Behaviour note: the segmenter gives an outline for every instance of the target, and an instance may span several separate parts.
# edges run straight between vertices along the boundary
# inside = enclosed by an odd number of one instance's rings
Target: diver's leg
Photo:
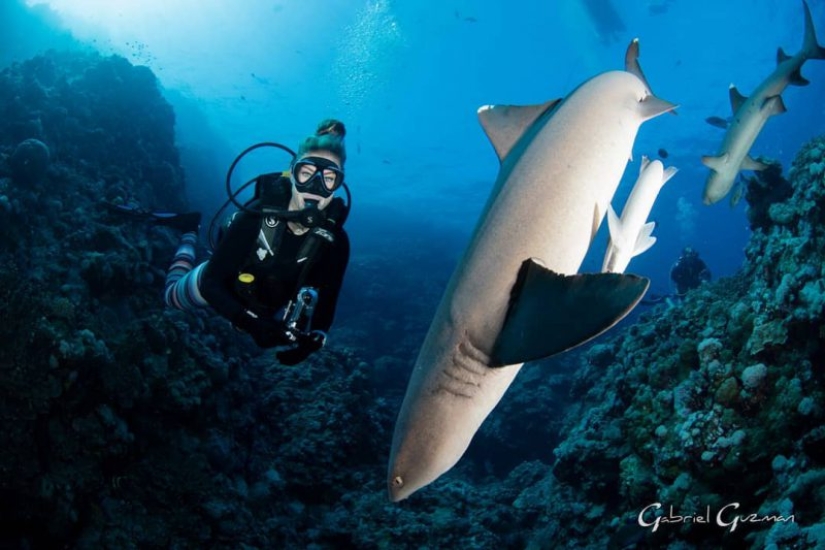
[[[190,310],[208,306],[208,302],[204,299],[199,290],[202,272],[207,262],[202,263],[195,268],[195,246],[197,242],[197,234],[193,232],[187,232],[182,235],[178,249],[167,272],[164,295],[165,302],[168,306],[183,310]]]

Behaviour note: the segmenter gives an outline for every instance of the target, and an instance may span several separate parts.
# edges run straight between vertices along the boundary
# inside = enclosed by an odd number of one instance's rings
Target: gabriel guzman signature
[[[786,516],[778,515],[760,515],[753,513],[745,515],[736,514],[735,511],[740,508],[740,503],[730,503],[720,508],[712,518],[711,507],[707,506],[704,514],[683,515],[675,514],[671,504],[667,515],[655,513],[662,508],[662,504],[657,502],[649,505],[642,509],[638,516],[638,524],[643,527],[650,527],[652,532],[656,532],[662,524],[685,524],[689,523],[702,524],[709,524],[713,523],[724,528],[728,528],[730,532],[734,532],[740,524],[757,524],[783,522],[795,522],[794,514]]]

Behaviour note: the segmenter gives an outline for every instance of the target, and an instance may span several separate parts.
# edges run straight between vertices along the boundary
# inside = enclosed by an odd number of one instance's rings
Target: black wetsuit
[[[682,296],[686,294],[689,290],[696,288],[703,282],[711,280],[711,273],[706,264],[696,255],[691,256],[681,256],[673,266],[670,275],[676,287],[677,295]]]
[[[262,224],[262,216],[242,211],[232,223],[205,269],[201,283],[201,294],[217,312],[229,320],[236,320],[246,309],[261,317],[272,318],[295,297],[300,287],[314,287],[318,292],[318,300],[311,325],[311,329],[327,332],[332,325],[338,297],[349,258],[350,246],[346,232],[340,227],[331,228],[335,242],[323,242],[315,257],[299,262],[298,255],[309,234],[295,235],[287,225],[281,228],[279,242],[270,243],[275,255],[260,259],[259,250],[262,256],[265,249],[260,246],[258,239]],[[241,273],[251,274],[255,278],[251,284],[238,281]],[[304,263],[312,262],[304,274]],[[286,224],[282,219],[279,224]]]

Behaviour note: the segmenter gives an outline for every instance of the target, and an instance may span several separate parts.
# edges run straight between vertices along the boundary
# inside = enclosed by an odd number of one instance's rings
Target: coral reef
[[[572,415],[567,437],[557,448],[552,483],[573,488],[595,506],[605,506],[609,517],[624,517],[612,527],[618,537],[648,504],[661,502],[681,516],[710,513],[710,526],[683,521],[650,530],[633,543],[673,548],[742,547],[756,548],[819,547],[825,521],[825,496],[814,480],[825,475],[821,443],[823,430],[823,344],[825,229],[825,179],[818,167],[825,158],[825,137],[808,143],[799,153],[786,181],[775,166],[751,180],[747,197],[753,232],[746,251],[747,260],[740,274],[693,291],[678,305],[661,306],[645,315],[625,334],[591,349],[580,376],[590,381],[584,396],[586,412]],[[739,503],[743,512],[773,519],[759,523],[742,523],[736,530],[716,524],[716,513],[730,503]],[[596,540],[567,530],[563,538],[577,541],[576,547],[599,547]],[[593,531],[604,527],[604,517],[589,523]],[[601,377],[586,373],[608,364]]]
[[[42,179],[46,172],[50,158],[50,153],[48,147],[42,142],[36,139],[30,138],[21,142],[15,149],[10,160],[11,173],[14,180],[24,184],[36,184]]]

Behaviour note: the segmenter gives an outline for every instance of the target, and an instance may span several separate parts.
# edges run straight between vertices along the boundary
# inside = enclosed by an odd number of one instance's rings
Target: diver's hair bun
[[[316,131],[316,136],[331,135],[343,139],[346,134],[346,129],[344,123],[335,119],[327,119],[318,124]]]
[[[307,137],[299,145],[296,158],[300,158],[310,151],[328,151],[338,156],[340,159],[342,166],[346,159],[346,151],[344,139],[346,131],[344,123],[335,119],[325,119],[317,127],[315,134]]]

